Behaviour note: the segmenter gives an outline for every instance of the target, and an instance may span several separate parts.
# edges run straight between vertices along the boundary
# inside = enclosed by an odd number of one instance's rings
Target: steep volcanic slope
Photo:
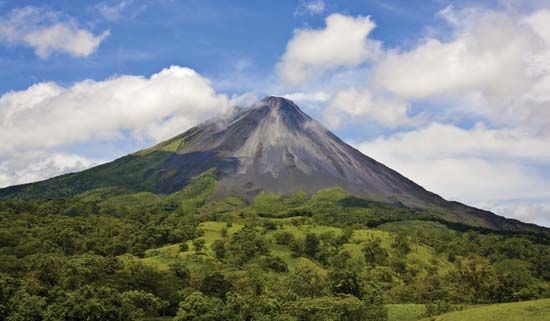
[[[156,146],[82,172],[65,175],[41,182],[0,189],[0,198],[25,197],[53,198],[68,197],[94,188],[107,187],[117,187],[132,191],[147,191],[168,194],[178,191],[199,175],[212,168],[216,169],[218,182],[213,198],[236,194],[249,199],[263,191],[286,194],[301,191],[311,194],[323,188],[339,186],[351,194],[363,198],[430,210],[449,221],[496,229],[519,230],[532,230],[533,226],[511,220],[455,202],[448,202],[387,167],[364,155],[344,142],[304,113],[291,101],[278,97],[267,97],[249,108],[239,110],[227,117],[208,121]]]
[[[253,196],[262,191],[289,193],[301,191],[311,194],[323,188],[340,186],[354,195],[389,202],[400,202],[409,206],[425,207],[429,203],[436,202],[440,199],[401,175],[368,157],[346,144],[318,123],[305,114],[291,101],[276,97],[267,97],[250,108],[237,113],[228,119],[209,122],[201,125],[184,134],[185,143],[177,149],[176,154],[160,166],[160,170],[176,172],[160,184],[161,191],[168,193],[179,190],[188,179],[215,166],[219,172],[218,195],[236,194]]]

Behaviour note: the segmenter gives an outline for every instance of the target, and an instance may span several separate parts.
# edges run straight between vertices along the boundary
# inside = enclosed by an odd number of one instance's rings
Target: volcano
[[[301,191],[312,194],[321,189],[330,187],[339,186],[351,194],[369,199],[393,203],[401,203],[407,206],[420,207],[435,202],[437,197],[396,172],[368,157],[345,143],[317,122],[301,111],[299,107],[291,101],[280,97],[267,97],[248,108],[237,112],[228,118],[206,122],[184,133],[182,137],[182,143],[171,158],[159,167],[160,171],[176,173],[168,177],[158,186],[162,193],[172,193],[182,188],[191,178],[211,168],[217,168],[219,181],[215,195],[222,196],[234,194],[252,197],[263,191],[287,194]]]
[[[0,190],[0,198],[57,198],[70,197],[92,189],[110,187],[121,188],[135,192],[146,191],[161,194],[169,194],[179,191],[203,173],[215,169],[217,182],[212,199],[236,195],[248,200],[263,192],[286,194],[304,192],[309,195],[326,188],[339,187],[351,195],[364,199],[428,211],[446,221],[497,230],[537,230],[536,226],[501,217],[489,212],[446,200],[422,187],[395,171],[354,149],[306,114],[292,101],[279,97],[269,96],[247,108],[237,109],[232,113],[203,123],[171,139],[145,150],[134,153],[108,163],[81,172],[64,175],[41,182],[10,187]]]

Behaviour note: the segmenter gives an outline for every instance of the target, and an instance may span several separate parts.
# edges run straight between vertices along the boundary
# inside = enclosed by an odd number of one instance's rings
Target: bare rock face
[[[225,119],[219,119],[204,123],[184,133],[184,144],[178,149],[176,154],[162,165],[164,170],[177,170],[176,174],[162,183],[161,190],[166,193],[178,190],[192,177],[212,167],[217,167],[219,175],[219,182],[216,194],[220,196],[234,194],[253,196],[261,191],[274,192],[285,194],[301,191],[311,194],[323,188],[340,186],[353,195],[415,207],[424,207],[429,203],[443,201],[439,197],[431,193],[394,171],[366,156],[342,141],[320,124],[301,111],[299,107],[291,101],[280,97],[267,97],[248,108],[240,111]]]

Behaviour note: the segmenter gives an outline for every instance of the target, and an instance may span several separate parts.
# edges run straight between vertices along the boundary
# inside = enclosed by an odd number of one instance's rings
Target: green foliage
[[[291,315],[295,316],[298,321],[337,321],[360,320],[367,320],[367,309],[363,302],[355,297],[347,295],[342,296],[330,297],[300,298],[288,305],[287,309]]]
[[[184,189],[171,195],[161,195],[118,188],[101,188],[62,200],[12,200],[0,202],[0,320],[142,320],[164,315],[181,320],[388,320],[417,320],[422,313],[436,319],[438,314],[469,304],[504,302],[550,297],[550,247],[542,239],[526,234],[502,234],[465,230],[441,223],[427,213],[354,198],[337,188],[321,191],[309,199],[302,193],[286,196],[263,194],[250,206],[237,197],[208,201],[215,187],[216,172],[212,171],[198,177]],[[151,157],[157,151],[149,151],[137,157]],[[413,302],[425,305],[403,305]]]
[[[288,272],[288,266],[286,262],[284,260],[277,256],[266,256],[261,262],[261,264],[264,268],[272,270],[276,272],[285,273],[283,272]]]
[[[388,254],[386,250],[381,245],[381,238],[374,238],[366,241],[364,247],[364,255],[366,263],[371,266],[382,265],[386,265],[387,263]]]
[[[217,240],[212,243],[211,248],[214,253],[216,258],[220,260],[222,260],[225,258],[227,250],[226,250],[225,246],[225,242],[221,240]]]
[[[179,308],[174,321],[215,321],[224,320],[223,302],[218,298],[209,297],[199,292],[194,292],[189,295],[180,303]]]
[[[192,242],[195,252],[201,252],[205,244],[205,240],[203,239],[194,239]]]
[[[331,292],[336,295],[343,294],[347,294],[352,295],[360,299],[363,299],[363,294],[361,282],[360,278],[357,272],[353,270],[349,269],[338,269],[330,272],[328,275],[329,284]]]
[[[221,299],[225,299],[226,294],[228,293],[232,286],[231,282],[226,279],[224,275],[218,272],[213,273],[205,275],[201,283],[200,287],[200,291],[208,295],[216,297]]]
[[[299,297],[317,297],[326,294],[327,290],[327,283],[326,276],[319,269],[308,264],[304,264],[296,267],[296,269],[289,275],[289,287],[291,291]]]
[[[179,247],[180,251],[185,252],[189,250],[189,245],[185,242],[184,242],[180,244]]]
[[[305,238],[304,245],[304,253],[309,256],[313,258],[315,258],[319,249],[320,241],[316,235],[312,233],[308,233]]]
[[[237,264],[241,265],[258,256],[268,254],[268,249],[264,238],[257,233],[254,227],[250,226],[245,226],[238,232],[233,235],[229,243],[228,248],[233,258]]]

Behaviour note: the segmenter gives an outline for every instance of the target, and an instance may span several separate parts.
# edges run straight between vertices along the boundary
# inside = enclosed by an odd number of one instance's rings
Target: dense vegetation
[[[390,206],[351,197],[339,189],[323,190],[308,199],[303,193],[284,197],[261,193],[251,205],[236,197],[213,201],[207,201],[215,186],[215,173],[207,172],[181,191],[165,197],[148,192],[134,193],[125,189],[99,188],[62,200],[7,200],[0,202],[0,320],[135,320],[168,315],[179,321],[220,320],[375,320],[385,320],[399,314],[398,307],[407,304],[419,311],[416,319],[461,309],[470,305],[550,298],[550,250],[548,234],[500,234],[445,222],[428,212]]]

